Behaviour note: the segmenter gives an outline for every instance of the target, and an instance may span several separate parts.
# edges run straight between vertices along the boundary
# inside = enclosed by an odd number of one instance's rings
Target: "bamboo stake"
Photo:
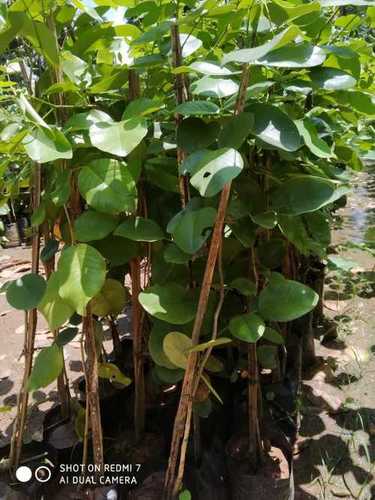
[[[142,309],[138,299],[139,294],[141,291],[141,263],[139,258],[136,257],[130,261],[130,270],[132,285],[132,292],[131,296],[132,306],[132,324],[133,346],[134,385],[135,394],[134,409],[134,423],[136,439],[137,441],[141,439],[145,426],[145,393],[143,343],[144,345],[142,322]],[[140,82],[138,74],[135,70],[129,70],[129,101],[139,98],[140,94]],[[138,203],[138,212],[139,214],[141,203]]]
[[[24,347],[25,365],[22,383],[18,398],[17,409],[17,413],[14,424],[13,434],[11,439],[10,454],[9,458],[11,467],[16,467],[20,459],[22,448],[29,396],[27,388],[28,380],[31,374],[37,322],[37,309],[25,312],[25,336]],[[31,204],[34,211],[39,207],[41,191],[41,168],[39,164],[35,164],[34,169],[32,183]],[[31,269],[36,275],[39,271],[40,232],[39,228],[34,230],[32,238],[32,264]]]
[[[193,393],[197,371],[197,365],[198,357],[196,351],[189,354],[181,392],[180,401],[175,419],[170,454],[165,480],[164,498],[171,500],[177,495],[181,485],[181,474],[176,475],[178,459],[182,465],[185,461],[186,447],[181,446],[184,436],[188,435],[190,430],[191,416],[190,408],[193,402]],[[224,186],[221,194],[217,214],[213,231],[200,294],[192,335],[192,342],[193,346],[198,344],[201,329],[206,312],[215,266],[222,240],[222,234],[227,206],[229,201],[231,186],[230,182]],[[249,69],[248,65],[244,65],[239,92],[235,108],[235,114],[238,115],[243,111],[249,78]]]
[[[90,411],[90,420],[92,435],[93,450],[94,464],[102,469],[104,462],[103,443],[100,408],[98,373],[98,361],[96,349],[94,328],[90,305],[86,309],[86,314],[83,319],[83,330],[85,337],[85,343],[87,359],[87,369],[86,386],[88,407],[85,411]]]

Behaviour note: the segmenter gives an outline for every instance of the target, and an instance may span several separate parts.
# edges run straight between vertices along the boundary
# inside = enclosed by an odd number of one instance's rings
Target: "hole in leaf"
[[[205,172],[203,175],[204,178],[206,178],[210,176],[212,174],[209,172]]]

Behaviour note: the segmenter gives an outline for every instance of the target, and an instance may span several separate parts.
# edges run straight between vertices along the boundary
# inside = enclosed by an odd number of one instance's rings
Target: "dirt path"
[[[370,500],[375,498],[375,301],[375,260],[368,252],[347,247],[362,243],[367,228],[375,225],[375,174],[364,172],[357,176],[356,184],[345,208],[339,211],[338,227],[333,234],[333,246],[343,258],[354,261],[351,270],[345,273],[330,272],[327,277],[325,291],[325,314],[331,321],[331,326],[337,330],[337,339],[323,345],[317,340],[315,345],[320,364],[305,375],[302,398],[300,405],[302,417],[299,447],[295,459],[296,500],[327,500],[340,498],[347,499]]]

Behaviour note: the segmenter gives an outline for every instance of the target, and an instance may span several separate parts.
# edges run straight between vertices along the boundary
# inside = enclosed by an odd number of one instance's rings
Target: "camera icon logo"
[[[34,476],[37,481],[41,483],[45,483],[49,481],[52,475],[52,472],[49,466],[41,465],[36,468],[34,472]],[[27,466],[21,466],[17,468],[15,475],[18,481],[24,483],[28,482],[32,479],[33,473],[31,468]]]

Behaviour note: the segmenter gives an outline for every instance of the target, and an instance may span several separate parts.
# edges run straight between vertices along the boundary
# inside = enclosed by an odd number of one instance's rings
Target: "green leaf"
[[[190,182],[199,192],[203,196],[210,197],[214,196],[221,191],[226,184],[238,176],[241,172],[244,164],[240,153],[234,149],[230,148],[224,148],[214,151],[207,151],[194,153],[185,160],[181,166],[181,170],[184,175],[190,174]]]
[[[217,105],[211,102],[207,101],[189,101],[179,105],[175,108],[175,112],[185,116],[191,116],[208,115],[219,114],[220,109]]]
[[[277,224],[277,214],[273,211],[267,211],[262,213],[251,215],[250,216],[253,222],[264,228],[269,229],[273,229]]]
[[[198,38],[194,36],[190,33],[180,33],[179,37],[182,50],[182,58],[185,58],[190,56],[191,55],[200,48],[202,47],[202,41]]]
[[[262,45],[253,48],[236,50],[225,55],[222,60],[223,66],[229,62],[244,63],[253,63],[257,60],[265,56],[270,52],[294,40],[299,33],[299,29],[295,26],[290,26],[275,36],[269,41]]]
[[[307,118],[302,120],[296,120],[295,123],[299,132],[305,143],[305,144],[310,150],[315,155],[320,158],[330,158],[335,157],[331,150],[328,144],[320,138],[314,125],[312,121]]]
[[[94,240],[99,240],[104,238],[114,230],[118,224],[118,220],[110,215],[98,212],[92,210],[88,210],[79,216],[74,223],[74,230],[77,240],[84,242],[88,242]]]
[[[335,201],[347,192],[339,189],[336,183],[328,179],[309,175],[302,175],[293,177],[286,181],[273,193],[272,200],[272,204],[275,209],[282,214],[297,215],[315,211]]]
[[[254,114],[254,125],[251,131],[258,139],[277,148],[291,152],[298,150],[301,146],[301,138],[298,130],[295,124],[286,114],[276,107],[268,104],[253,104],[247,108],[247,111]]]
[[[32,44],[36,51],[46,58],[51,65],[59,65],[59,57],[57,48],[58,46],[54,33],[49,28],[46,24],[34,21],[25,16],[22,28],[22,35],[28,39]]]
[[[194,198],[184,209],[175,215],[167,225],[167,232],[172,234],[174,241],[182,251],[188,254],[193,254],[197,252],[208,238],[211,232],[211,228],[214,224],[216,217],[216,210],[211,207],[206,207],[200,208],[194,206]]]
[[[24,138],[23,143],[26,152],[33,161],[40,163],[44,163],[54,161],[58,159],[72,159],[72,150],[71,145],[65,137],[63,133],[56,129],[37,128],[32,131]]]
[[[274,329],[269,327],[266,327],[266,328],[263,335],[263,339],[265,339],[278,345],[281,345],[285,343],[284,337],[278,332]]]
[[[258,63],[264,66],[286,68],[307,68],[321,65],[326,60],[326,53],[322,48],[312,45],[306,42],[286,46],[268,53],[268,54],[259,60]]]
[[[46,244],[44,248],[42,250],[40,256],[42,262],[44,263],[50,261],[54,256],[57,252],[59,248],[59,243],[57,240],[53,239],[49,239]]]
[[[147,127],[146,122],[142,119],[136,118],[132,118],[128,120],[117,122],[97,122],[90,126],[89,130],[89,134],[92,145],[103,151],[120,157],[127,156],[140,143],[147,133]]]
[[[53,272],[48,280],[46,292],[42,300],[38,305],[38,309],[43,315],[47,322],[50,329],[54,330],[58,328],[66,322],[71,317],[74,312],[74,308],[67,302],[61,298],[59,294],[60,282],[59,276],[57,272]]]
[[[217,122],[207,123],[198,118],[188,118],[183,120],[177,130],[177,145],[182,149],[189,153],[206,148],[216,140],[219,130],[219,126]]]
[[[159,384],[175,384],[179,382],[183,379],[184,375],[184,370],[180,369],[168,369],[163,366],[155,365],[153,369],[153,373]]]
[[[64,249],[59,260],[57,269],[60,283],[59,294],[61,298],[71,305],[78,314],[84,315],[86,306],[91,299],[98,294],[104,285],[106,269],[105,260],[96,249],[91,246],[81,243]]]
[[[141,217],[137,217],[135,218],[131,218],[120,224],[114,233],[115,235],[127,238],[131,240],[138,241],[153,242],[161,240],[164,238],[163,232],[157,223],[150,219],[146,219]]]
[[[196,307],[196,303],[190,292],[180,285],[172,283],[164,285],[155,285],[147,288],[139,294],[139,301],[143,308],[152,316],[172,324],[185,324],[189,322],[195,317]]]
[[[165,337],[169,334],[171,330],[171,326],[166,323],[156,321],[153,325],[150,335],[148,343],[148,348],[150,355],[152,359],[157,365],[170,369],[175,369],[175,365],[171,363],[165,354],[163,348],[163,342]]]
[[[256,287],[255,283],[246,278],[240,278],[242,277],[234,279],[231,283],[230,286],[238,291],[243,295],[248,297],[257,295],[256,294]]]
[[[224,337],[220,337],[220,338],[213,340],[208,341],[197,345],[189,349],[189,352],[199,352],[219,346],[227,344],[232,342],[232,339]]]
[[[173,264],[185,264],[191,259],[191,255],[184,253],[178,246],[173,243],[169,244],[168,244],[164,251],[164,260]]]
[[[115,364],[109,363],[98,363],[98,377],[110,380],[111,382],[115,382],[125,386],[131,385],[131,379],[125,376]]]
[[[111,117],[106,113],[100,110],[94,109],[88,112],[86,112],[73,114],[65,124],[65,131],[74,131],[89,130],[92,125],[99,122],[114,123]]]
[[[68,51],[63,51],[61,54],[61,67],[63,71],[72,82],[78,85],[85,83],[86,85],[90,85],[92,81],[92,77],[89,71],[89,67],[87,63],[75,55]]]
[[[75,338],[78,333],[78,328],[74,327],[68,327],[58,333],[55,342],[59,347],[62,347],[70,342]]]
[[[102,254],[104,258],[108,260],[111,267],[120,266],[129,262],[133,258],[139,255],[139,248],[137,243],[131,240],[125,240],[124,238],[112,235],[110,235],[101,240],[91,242],[90,244]]]
[[[210,76],[229,76],[234,73],[229,69],[212,62],[206,61],[194,61],[190,66],[190,68],[199,73]]]
[[[27,386],[28,391],[34,391],[47,386],[57,379],[62,371],[64,362],[62,348],[56,344],[52,344],[51,346],[43,348],[36,357],[32,371]]]
[[[263,368],[270,369],[274,369],[277,365],[277,348],[276,346],[262,345],[257,348],[257,354],[258,360],[260,364]]]
[[[224,79],[216,78],[208,76],[204,76],[203,78],[192,83],[191,88],[193,95],[201,95],[206,97],[210,97],[225,98],[237,93],[239,88],[238,84],[232,80],[228,79]]]
[[[359,263],[355,261],[350,259],[346,259],[338,255],[330,255],[327,260],[328,260],[328,265],[332,268],[337,270],[338,269],[348,272],[352,269],[358,267],[359,267]]]
[[[125,163],[112,159],[103,158],[103,159],[93,161],[81,169],[78,179],[78,186],[81,193],[89,205],[102,212],[112,214],[116,214],[122,212],[134,212],[136,208],[137,195],[136,186],[131,174]]]
[[[218,139],[220,147],[228,147],[236,149],[240,148],[245,140],[249,135],[254,125],[254,116],[249,113],[243,113],[232,117],[225,121],[222,126]]]
[[[229,329],[233,336],[245,342],[254,343],[258,341],[262,336],[265,330],[265,325],[262,319],[257,314],[253,313],[246,313],[248,314],[239,315],[232,318],[229,323]]]
[[[91,309],[92,313],[98,316],[117,315],[121,313],[125,306],[128,296],[126,289],[120,282],[114,279],[106,279],[105,283],[100,291],[90,302]]]
[[[166,356],[172,364],[176,367],[184,369],[186,368],[190,348],[192,347],[192,342],[191,338],[184,334],[177,332],[172,332],[167,334],[163,341],[163,349]]]
[[[31,273],[23,276],[11,282],[6,291],[6,297],[9,304],[16,309],[29,310],[36,308],[44,296],[46,289],[46,282],[39,274]]]
[[[138,118],[141,116],[145,116],[155,112],[165,107],[164,102],[154,99],[144,98],[140,98],[130,102],[126,108],[124,113],[122,119],[125,120],[133,118]]]
[[[190,491],[185,489],[179,495],[179,500],[191,500],[192,497]]]
[[[356,79],[349,74],[339,69],[326,67],[316,68],[310,72],[310,77],[314,85],[318,87],[322,88],[326,90],[339,90],[353,88],[356,84]]]
[[[271,279],[269,284],[260,292],[258,305],[261,316],[265,319],[271,321],[276,321],[285,322],[294,320],[310,312],[318,304],[319,296],[312,289],[296,281],[288,280],[281,277],[277,279]]]
[[[337,96],[338,102],[347,105],[351,110],[353,109],[358,112],[368,115],[375,115],[375,99],[373,95],[364,92],[356,91],[341,91],[336,94]]]
[[[46,215],[46,211],[44,203],[42,202],[39,206],[33,213],[31,217],[31,224],[36,227],[40,225],[45,221]]]

